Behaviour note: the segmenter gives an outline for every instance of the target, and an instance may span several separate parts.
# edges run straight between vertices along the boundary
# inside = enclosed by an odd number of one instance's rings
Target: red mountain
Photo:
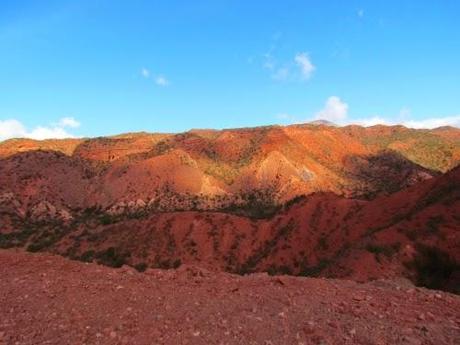
[[[460,184],[460,168],[451,169],[460,162],[460,129],[443,128],[430,131],[408,129],[400,126],[363,128],[358,126],[336,127],[321,125],[298,125],[286,127],[269,127],[217,131],[197,130],[179,134],[129,134],[106,138],[44,141],[14,140],[0,144],[0,221],[0,246],[5,247],[20,246],[32,251],[46,250],[84,261],[96,261],[114,266],[128,263],[142,269],[146,267],[175,267],[183,263],[191,263],[216,269],[240,273],[258,271],[334,277],[345,277],[360,280],[405,276],[422,285],[454,291],[458,285]]]

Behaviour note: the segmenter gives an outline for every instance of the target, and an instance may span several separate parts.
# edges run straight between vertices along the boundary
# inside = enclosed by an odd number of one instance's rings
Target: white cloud
[[[29,133],[26,133],[25,137],[29,137],[30,138],[39,140],[48,139],[60,139],[74,137],[73,135],[67,132],[64,128],[60,127],[47,127],[39,126],[35,128]]]
[[[305,79],[309,79],[315,69],[315,67],[311,61],[310,57],[307,53],[303,52],[304,53],[298,53],[295,57],[294,59],[296,63],[300,68],[302,78]]]
[[[460,127],[460,115],[456,116],[436,117],[417,120],[402,120],[396,121],[388,120],[380,116],[375,116],[368,118],[360,119],[349,122],[355,124],[367,127],[376,125],[380,124],[385,125],[402,125],[409,128],[422,129],[431,129],[439,127],[446,126]]]
[[[3,140],[15,137],[24,137],[26,133],[27,133],[25,128],[22,124],[22,123],[14,119],[9,119],[5,120],[0,120],[0,140]]]
[[[168,79],[166,79],[166,77],[160,75],[155,78],[155,83],[159,86],[168,86],[170,83]]]
[[[12,138],[28,138],[40,140],[47,139],[59,139],[76,137],[72,134],[66,131],[65,127],[76,128],[81,124],[72,117],[66,117],[61,119],[56,123],[49,126],[38,126],[29,131],[20,121],[14,119],[0,120],[0,141]]]
[[[418,120],[412,120],[404,121],[402,124],[407,127],[416,128],[426,128],[430,129],[445,126],[449,126],[460,127],[460,115],[455,116],[451,116],[435,118],[430,118]]]
[[[338,121],[344,120],[348,114],[348,104],[342,101],[339,97],[335,96],[330,96],[327,100],[324,108],[315,114],[315,119],[319,120]]]
[[[80,123],[72,117],[65,117],[61,119],[60,119],[57,125],[59,127],[63,127],[78,128],[80,125]]]
[[[150,71],[146,68],[142,68],[141,70],[141,74],[144,78],[148,79],[150,76]]]
[[[432,129],[445,126],[450,126],[460,128],[460,115],[432,117],[421,119],[410,119],[412,116],[412,112],[410,108],[406,107],[402,107],[397,115],[396,115],[391,118],[378,115],[355,119],[349,119],[348,116],[349,107],[347,103],[343,101],[337,96],[332,96],[327,99],[324,107],[314,115],[314,120],[327,120],[342,125],[354,124],[366,127],[378,125],[385,125],[389,126],[394,125],[401,125],[409,128],[420,129]],[[295,117],[286,113],[277,114],[277,118],[286,122],[296,123]],[[307,119],[306,121],[311,121],[311,119]]]
[[[385,125],[390,125],[390,123],[388,121],[377,115],[369,118],[360,119],[352,121],[350,121],[350,123],[355,124],[366,127],[368,127],[380,124]]]
[[[262,55],[262,68],[270,72],[271,78],[277,81],[304,81],[309,79],[316,68],[313,64],[308,53],[302,52],[297,53],[294,57],[287,60],[285,59],[280,59],[276,56],[277,50],[277,41],[281,38],[281,34],[276,34],[272,37],[274,42],[270,47],[267,52]],[[299,73],[294,72],[298,69]]]

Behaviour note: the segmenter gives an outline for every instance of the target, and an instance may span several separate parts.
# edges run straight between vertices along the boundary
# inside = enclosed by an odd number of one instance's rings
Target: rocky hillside
[[[299,196],[319,192],[331,192],[342,196],[363,199],[371,199],[377,196],[392,193],[450,170],[460,162],[460,129],[442,128],[434,130],[416,130],[398,126],[378,126],[367,128],[356,126],[339,127],[307,124],[284,127],[279,126],[224,130],[197,130],[176,134],[158,134],[136,133],[103,138],[35,141],[27,139],[8,140],[0,144],[0,194],[11,193],[23,203],[24,212],[29,211],[42,202],[48,202],[57,208],[69,211],[99,207],[121,214],[128,208],[147,206],[155,211],[200,210],[225,210],[229,208],[245,208],[256,200],[265,216],[275,207]]]
[[[456,295],[413,287],[406,280],[390,281],[381,280],[364,284],[343,280],[333,280],[287,277],[270,277],[265,274],[257,274],[243,277],[186,266],[176,270],[148,270],[141,274],[126,266],[116,270],[93,264],[84,264],[48,255],[30,254],[0,250],[0,344],[153,344],[246,344],[377,344],[450,345],[457,344],[460,337],[460,298]]]
[[[4,248],[19,247],[32,251],[48,251],[83,261],[94,261],[114,267],[129,264],[141,271],[149,267],[171,268],[186,264],[198,264],[202,266],[241,274],[264,271],[274,274],[352,278],[360,281],[405,276],[419,285],[456,292],[460,284],[459,266],[460,240],[459,236],[460,222],[460,167],[388,195],[380,195],[370,200],[348,198],[329,192],[320,192],[297,198],[281,206],[273,203],[268,210],[263,192],[257,190],[248,196],[246,205],[232,204],[225,208],[205,211],[188,209],[169,211],[167,205],[146,203],[142,200],[123,202],[105,208],[100,206],[84,207],[92,179],[78,179],[79,174],[84,174],[89,162],[80,159],[72,166],[67,165],[70,158],[60,153],[31,152],[8,158],[29,167],[30,179],[36,188],[25,189],[29,194],[3,193],[0,198],[2,226],[0,236],[0,246]],[[77,200],[82,206],[72,208],[48,201],[68,197]],[[12,169],[10,175],[1,177],[15,179],[15,183],[31,186]],[[45,188],[48,174],[54,172],[54,189]],[[31,170],[36,165],[45,166],[38,177]],[[53,164],[45,165],[51,155]],[[39,188],[42,195],[33,194]],[[113,191],[99,187],[109,193]]]

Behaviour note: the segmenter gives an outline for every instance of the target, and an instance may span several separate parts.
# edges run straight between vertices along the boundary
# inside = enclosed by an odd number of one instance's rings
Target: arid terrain
[[[0,143],[0,225],[1,301],[0,344],[56,343],[57,337],[65,337],[63,343],[150,343],[154,337],[159,344],[453,344],[460,338],[460,265],[460,129],[445,127],[429,130],[416,130],[400,126],[346,127],[316,124],[219,130],[197,130],[176,134],[131,133],[110,137],[36,141],[28,139],[13,139]]]
[[[440,128],[433,130],[413,130],[401,126],[341,127],[309,124],[215,131],[198,130],[177,134],[128,134],[105,138],[36,141],[25,139],[8,140],[0,144],[0,209],[1,213],[0,246],[4,248],[19,247],[33,252],[47,251],[84,261],[95,261],[116,267],[126,263],[142,270],[148,267],[171,268],[184,264],[194,264],[235,273],[261,272],[356,279],[360,281],[404,276],[425,286],[457,290],[460,245],[458,231],[460,227],[460,170],[456,167],[460,161],[460,129]],[[429,278],[431,266],[444,267],[440,277]]]
[[[56,0],[26,1],[0,0],[0,345],[460,345],[460,1],[314,1],[176,0],[160,1]]]
[[[376,126],[368,128],[353,126],[339,127],[307,124],[283,127],[277,126],[224,130],[197,130],[176,134],[159,134],[137,133],[102,138],[36,141],[25,139],[14,139],[3,142],[0,146],[2,161],[2,191],[12,191],[29,206],[45,199],[56,207],[71,209],[98,206],[116,213],[130,207],[125,203],[136,202],[157,210],[208,209],[222,209],[246,204],[252,196],[265,197],[276,203],[289,201],[297,196],[317,192],[330,192],[347,197],[371,198],[382,193],[390,193],[448,171],[460,163],[460,129],[447,127],[431,130],[416,130],[398,126]]]
[[[434,344],[457,344],[460,337],[460,299],[455,295],[411,286],[410,282],[377,280],[371,283],[362,284],[346,280],[330,280],[284,276],[272,277],[265,274],[256,274],[243,277],[220,272],[212,272],[191,266],[183,266],[177,270],[148,270],[142,274],[127,266],[117,269],[71,261],[55,256],[9,251],[0,251],[0,344],[250,344]]]

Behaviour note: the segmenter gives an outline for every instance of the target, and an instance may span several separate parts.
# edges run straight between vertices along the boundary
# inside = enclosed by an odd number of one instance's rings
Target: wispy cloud
[[[141,69],[141,74],[143,78],[153,80],[156,85],[163,87],[167,86],[171,84],[169,80],[163,75],[160,74],[154,77],[152,75],[151,71],[145,67]]]
[[[276,64],[276,63],[272,55],[268,53],[266,54],[264,54],[264,58],[263,67],[264,68],[268,70],[272,70],[275,68]]]
[[[347,118],[348,114],[348,104],[342,101],[339,97],[335,96],[330,96],[326,101],[324,108],[315,114],[315,119],[320,120],[326,120],[334,122],[337,121],[341,121]]]
[[[278,51],[278,42],[282,37],[281,33],[275,33],[272,37],[272,43],[268,51],[262,54],[262,67],[269,72],[272,79],[278,81],[305,81],[309,79],[315,70],[315,67],[308,53],[304,52],[300,52],[294,55],[293,57],[288,59],[284,58],[279,58],[280,55]]]
[[[57,124],[57,127],[60,127],[65,128],[63,127],[78,128],[80,125],[80,123],[72,117],[63,117],[65,118],[61,118]]]
[[[309,79],[314,71],[315,67],[312,62],[310,58],[308,53],[303,52],[296,54],[296,55],[294,59],[296,63],[300,69],[301,75],[303,79]]]
[[[363,9],[359,9],[357,12],[357,16],[361,18],[363,18],[365,14],[365,11]]]
[[[281,121],[281,122],[290,124],[297,123],[301,122],[297,117],[288,113],[281,113],[276,115],[276,118]]]
[[[170,82],[166,77],[160,75],[155,78],[155,83],[159,86],[167,86],[171,83]]]
[[[263,68],[269,71],[271,78],[277,81],[305,81],[309,79],[314,71],[315,67],[307,53],[299,53],[294,56],[293,60],[286,62],[280,62],[273,56],[271,52],[267,52],[269,53],[264,54]],[[296,71],[296,67],[298,68],[298,72]]]
[[[148,79],[150,76],[150,71],[146,68],[142,68],[141,70],[141,74],[144,78]]]
[[[273,54],[276,49],[276,45],[274,44],[272,44],[267,52],[262,55],[263,57],[263,61],[262,65],[264,69],[271,70],[272,70],[276,67],[277,63],[276,59],[275,59]]]
[[[48,139],[54,139],[71,138],[76,136],[67,131],[66,128],[77,128],[81,124],[72,117],[64,117],[57,122],[48,126],[38,126],[30,130],[29,130],[19,121],[15,119],[0,120],[0,140],[4,140],[12,138],[30,138],[39,140]]]
[[[288,67],[282,67],[275,70],[271,77],[276,80],[281,81],[288,80],[290,75],[290,71]]]

